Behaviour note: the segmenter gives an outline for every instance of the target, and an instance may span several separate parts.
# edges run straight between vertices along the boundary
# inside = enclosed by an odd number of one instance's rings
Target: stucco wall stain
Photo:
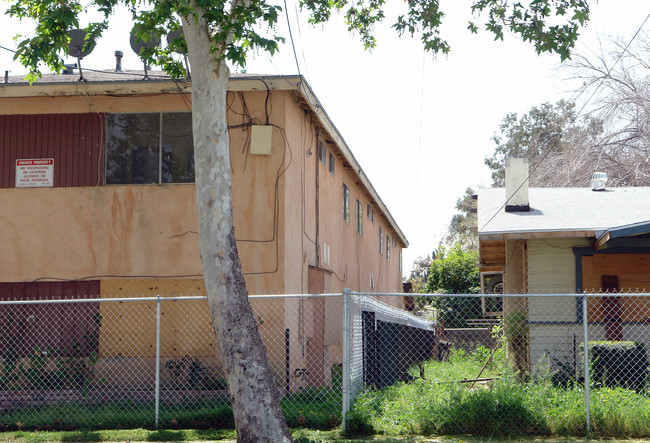
[[[134,199],[133,194],[129,189],[122,193],[113,193],[112,205],[110,213],[111,219],[108,227],[110,235],[108,245],[109,251],[109,267],[119,273],[125,273],[132,272],[131,259],[129,252],[129,244],[132,239],[134,224]]]

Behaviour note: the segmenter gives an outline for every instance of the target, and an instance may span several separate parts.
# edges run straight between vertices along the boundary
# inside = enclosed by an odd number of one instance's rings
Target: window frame
[[[319,140],[318,141],[318,149],[317,147],[319,161],[325,166],[326,164],[327,150],[323,141]]]
[[[386,260],[389,261],[390,261],[390,239],[389,235],[386,235]]]
[[[379,254],[382,255],[383,255],[383,231],[381,225],[379,228]]]
[[[188,134],[179,136],[166,133],[163,124],[166,115],[171,116],[178,114],[189,115],[191,123],[192,114],[191,111],[154,111],[146,112],[108,112],[104,114],[104,159],[103,184],[107,186],[134,185],[187,184],[192,184],[196,182],[195,163],[192,155],[191,164],[188,169],[191,167],[191,179],[183,181],[175,181],[172,177],[171,181],[164,181],[163,167],[166,163],[165,156],[169,152],[165,151],[165,137],[190,137],[192,148],[194,144],[193,137],[190,124],[190,130]],[[132,176],[130,180],[123,182],[108,182],[109,176],[108,170],[110,157],[109,150],[111,143],[109,122],[112,116],[124,116],[126,115],[141,116],[148,115],[157,116],[158,125],[156,139],[150,146],[157,146],[157,164],[156,173],[157,177],[155,181],[140,183],[133,180]],[[135,132],[140,131],[142,128],[131,128]],[[129,166],[133,169],[133,161]]]
[[[343,184],[343,193],[342,197],[343,201],[343,212],[343,217],[344,221],[348,224],[350,223],[350,190],[348,186],[344,183]]]
[[[329,172],[333,175],[335,175],[335,159],[333,154],[330,150],[329,153],[329,163],[328,168]]]
[[[356,227],[356,231],[359,235],[363,235],[363,205],[357,198],[356,202],[357,206],[357,216]]]

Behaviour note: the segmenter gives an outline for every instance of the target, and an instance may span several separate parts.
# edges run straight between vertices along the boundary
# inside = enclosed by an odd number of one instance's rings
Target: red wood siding
[[[18,304],[0,305],[0,326],[3,332],[0,336],[0,356],[12,349],[22,358],[28,357],[38,346],[41,352],[56,350],[63,355],[73,355],[73,344],[78,343],[78,352],[85,356],[98,350],[97,336],[99,328],[98,319],[100,303],[91,303],[43,304],[22,305]],[[16,300],[92,298],[99,298],[100,281],[73,281],[69,282],[0,283],[0,300]]]
[[[54,158],[54,187],[65,187],[95,186],[103,184],[104,164],[102,152],[103,145],[104,121],[103,115],[90,113],[86,114],[11,115],[0,115],[0,188],[15,188],[15,163],[16,159]]]

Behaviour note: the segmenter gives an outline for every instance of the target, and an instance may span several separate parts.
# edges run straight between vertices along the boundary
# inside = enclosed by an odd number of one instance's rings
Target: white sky
[[[391,11],[385,24],[377,29],[378,47],[371,53],[366,52],[357,38],[349,35],[337,16],[328,24],[314,28],[307,24],[306,16],[297,12],[296,0],[288,0],[288,10],[300,69],[411,244],[403,256],[403,269],[407,273],[416,257],[429,255],[437,246],[454,211],[455,203],[467,187],[490,186],[490,173],[482,161],[495,150],[491,138],[505,115],[510,112],[524,113],[534,106],[572,96],[571,86],[557,71],[559,56],[537,56],[532,46],[507,35],[504,42],[495,42],[485,30],[474,36],[466,30],[470,0],[440,0],[447,17],[441,32],[451,45],[451,54],[434,58],[422,50],[419,40],[406,37],[399,39],[391,28]],[[580,45],[596,49],[598,36],[620,36],[629,40],[650,12],[650,3],[646,0],[592,0],[591,22],[581,33]],[[114,68],[114,50],[124,51],[124,69],[141,69],[142,65],[130,48],[128,38],[131,25],[127,15],[113,21],[107,35],[99,42],[94,52],[82,61],[82,66],[95,69]],[[289,35],[286,31],[287,42],[272,60],[263,53],[250,59],[246,68],[249,73],[290,75],[298,73]],[[15,48],[12,36],[24,29],[7,17],[0,15],[0,46]],[[25,70],[12,60],[12,54],[0,48],[0,69],[16,75]],[[287,31],[285,15],[278,29]]]

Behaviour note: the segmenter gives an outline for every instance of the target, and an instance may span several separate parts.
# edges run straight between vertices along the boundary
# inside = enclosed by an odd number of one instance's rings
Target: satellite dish
[[[178,42],[175,49],[175,52],[183,55],[187,76],[186,75],[187,81],[191,79],[188,59],[187,56],[187,48],[186,44],[183,39],[182,42]],[[169,47],[176,41],[183,38],[183,34],[182,30],[175,30],[169,32],[166,37],[167,43]]]
[[[183,36],[183,32],[180,30],[175,30],[168,33],[166,37],[167,42],[168,46],[172,46],[174,42]],[[185,46],[184,41],[179,41],[175,48],[175,52],[179,54],[185,54]]]
[[[67,31],[67,35],[70,39],[67,50],[68,55],[77,58],[77,64],[80,74],[79,81],[85,81],[81,67],[81,59],[91,53],[95,45],[95,41],[89,41],[87,45],[86,44],[86,38],[87,34],[85,30],[78,29]],[[84,45],[87,47],[84,49]]]
[[[130,45],[132,49],[135,53],[139,55],[141,50],[144,48],[150,49],[156,47],[160,45],[160,37],[152,34],[147,41],[142,40],[132,31],[130,35]],[[144,64],[144,80],[148,79],[148,67],[145,61]]]
[[[67,50],[68,55],[81,59],[86,56],[90,54],[94,48],[94,42],[90,42],[84,51],[84,46],[86,42],[86,31],[79,29],[75,29],[67,32],[66,36],[67,35],[70,39]]]
[[[160,37],[155,35],[151,35],[147,41],[142,40],[138,37],[132,32],[130,36],[130,45],[132,49],[135,53],[139,55],[142,48],[152,48],[156,47],[160,45]]]

